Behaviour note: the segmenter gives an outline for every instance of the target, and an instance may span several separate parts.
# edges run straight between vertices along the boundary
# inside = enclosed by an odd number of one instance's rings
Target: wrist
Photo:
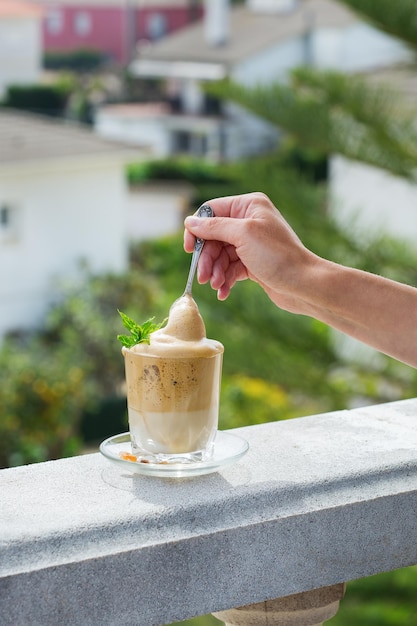
[[[323,320],[329,313],[337,315],[337,308],[338,292],[344,280],[342,275],[344,271],[349,269],[335,263],[327,260],[310,252],[303,268],[298,274],[297,280],[294,284],[294,292],[298,299],[300,304],[300,313],[314,317]]]

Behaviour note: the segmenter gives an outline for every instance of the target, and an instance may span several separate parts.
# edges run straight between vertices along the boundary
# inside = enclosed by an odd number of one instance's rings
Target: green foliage
[[[320,404],[313,401],[308,402],[287,392],[282,386],[257,377],[251,377],[240,374],[235,374],[230,376],[225,376],[222,386],[221,399],[221,407],[219,427],[223,429],[235,428],[243,425],[252,425],[287,419],[298,416],[316,412]]]
[[[122,319],[123,324],[128,331],[132,334],[128,335],[117,335],[117,339],[121,342],[123,346],[129,348],[139,343],[150,343],[150,334],[161,328],[166,323],[167,319],[166,317],[161,323],[154,323],[153,321],[155,317],[150,318],[141,325],[138,324],[124,313],[119,310],[119,313]]]
[[[129,272],[122,276],[113,274],[98,276],[86,276],[83,282],[64,288],[65,298],[52,308],[47,318],[44,336],[51,348],[58,343],[67,350],[73,360],[81,365],[95,385],[97,398],[111,397],[120,392],[120,385],[124,374],[117,335],[120,329],[120,318],[117,311],[120,306],[131,316],[140,314],[148,318],[151,313],[160,310],[157,301],[160,296],[160,291],[152,276],[147,276],[140,272]]]
[[[63,115],[69,96],[69,92],[60,85],[10,85],[7,90],[4,98],[2,104],[7,107],[18,109],[55,117]]]
[[[417,565],[366,578],[348,583],[345,597],[336,616],[327,622],[329,626],[350,626],[354,624],[370,626],[417,626],[417,614],[415,584],[417,573]]]
[[[392,0],[379,0],[376,2],[373,0],[337,0],[341,3],[352,9],[362,17],[369,21],[378,29],[400,39],[402,42],[406,43],[414,49],[417,47],[417,6],[415,0],[397,0],[393,3]]]
[[[107,56],[98,50],[90,49],[78,49],[67,52],[57,51],[51,51],[45,52],[43,59],[43,65],[46,70],[62,70],[64,69],[76,71],[89,71],[99,69],[107,60]]]
[[[91,400],[90,385],[85,370],[69,358],[65,349],[58,344],[51,350],[39,337],[23,342],[6,342],[0,353],[0,404],[2,408],[2,418],[0,422],[0,467],[4,467],[68,456],[78,450],[81,443],[77,435],[77,429],[83,412]]]
[[[200,185],[207,183],[228,183],[230,179],[230,174],[225,173],[225,171],[217,166],[198,159],[186,157],[174,158],[146,161],[130,164],[127,169],[128,180],[130,184],[138,184],[147,180],[181,180]],[[228,172],[230,168],[226,168],[226,172]]]
[[[313,150],[322,156],[337,153],[359,161],[386,169],[398,175],[414,180],[417,161],[417,134],[414,121],[416,112],[407,110],[396,94],[386,87],[369,85],[365,79],[332,71],[324,72],[309,68],[299,68],[293,72],[291,85],[284,85],[279,83],[251,88],[227,80],[208,85],[207,89],[212,95],[232,100],[285,131],[306,149]]]
[[[13,435],[15,415],[20,415],[18,407],[31,403],[42,416],[45,409],[36,404],[25,385],[27,370],[38,371],[37,360],[42,353],[45,364],[59,358],[62,368],[42,369],[42,379],[48,388],[66,377],[66,371],[80,370],[83,374],[79,385],[83,392],[67,387],[66,396],[56,400],[53,411],[56,420],[63,420],[65,435],[59,449],[63,455],[76,448],[85,415],[89,416],[89,437],[95,424],[101,426],[100,413],[108,403],[114,403],[114,429],[125,419],[119,399],[123,397],[124,371],[117,337],[121,325],[117,309],[123,309],[130,318],[165,317],[172,303],[183,291],[190,261],[182,246],[182,233],[173,236],[132,246],[131,270],[125,275],[86,276],[81,284],[69,285],[63,291],[63,298],[50,310],[44,331],[33,344],[28,341],[24,351],[28,359],[26,374],[12,357],[5,371],[10,382],[4,391],[20,390],[2,398],[4,419],[0,431],[3,464],[50,458],[57,453],[52,440],[61,441],[57,435],[47,439],[41,424],[18,416],[19,439]],[[373,403],[410,396],[417,391],[416,371],[383,356],[374,366],[343,363],[335,352],[331,333],[325,325],[306,317],[292,315],[277,309],[258,285],[245,280],[235,287],[226,302],[219,303],[214,292],[206,285],[195,284],[193,292],[206,324],[208,336],[220,340],[225,346],[223,386],[221,404],[221,428],[345,408],[358,401]],[[417,257],[414,251],[388,238],[381,239],[363,248],[354,235],[341,231],[326,214],[326,195],[324,190],[283,165],[282,154],[235,165],[228,193],[251,191],[254,179],[282,210],[306,244],[320,255],[417,285]],[[217,183],[213,175],[213,182],[204,181],[204,187],[210,198]],[[7,355],[22,352],[19,344],[9,343]]]
[[[123,398],[124,368],[116,336],[121,325],[117,309],[123,308],[129,317],[148,317],[154,314],[161,319],[166,315],[173,301],[182,293],[191,257],[184,252],[180,235],[134,246],[132,269],[125,275],[86,276],[82,284],[69,285],[62,292],[66,295],[50,310],[44,331],[30,341],[9,340],[0,352],[2,420],[0,424],[0,460],[3,465],[42,460],[76,452],[79,448],[85,413],[89,415],[89,438],[95,423],[99,433],[102,426],[100,412],[110,402],[114,408],[114,428],[108,421],[109,435],[124,421],[123,403],[116,399]],[[409,396],[417,391],[416,372],[382,356],[375,367],[342,363],[335,352],[330,330],[318,321],[277,310],[257,284],[246,281],[237,285],[226,302],[219,303],[214,292],[206,285],[194,285],[194,295],[206,323],[208,336],[218,339],[225,345],[224,372],[221,402],[221,427],[226,428],[343,408],[358,400],[371,403]],[[398,279],[417,280],[415,254],[388,240],[363,250],[353,244],[345,233],[339,235],[321,208],[321,193],[311,196],[288,175],[272,181],[268,167],[264,164],[270,191],[277,194],[275,199],[289,208],[292,220],[319,252],[354,261],[384,275],[388,273]],[[291,186],[295,187],[297,199],[292,205],[287,198]],[[247,174],[246,168],[242,167],[243,179]]]
[[[117,306],[146,315],[159,310],[160,291],[153,278],[136,272],[120,276],[111,274],[100,276],[86,276],[82,282],[64,287],[62,300],[52,307],[46,321],[44,330],[29,338],[10,338],[0,350],[0,402],[2,409],[0,424],[0,467],[46,460],[76,453],[81,449],[82,420],[86,412],[100,424],[99,408],[123,395],[124,370],[120,347],[116,339],[120,323]],[[117,414],[114,422],[119,424],[121,416]]]

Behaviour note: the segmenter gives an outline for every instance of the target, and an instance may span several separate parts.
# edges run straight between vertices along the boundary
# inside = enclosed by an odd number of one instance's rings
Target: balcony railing
[[[216,473],[190,479],[167,479],[133,475],[94,454],[0,471],[0,613],[2,626],[49,626],[161,625],[217,611],[225,622],[236,624],[319,624],[336,613],[344,582],[417,563],[417,399],[237,429],[250,445],[250,451],[239,462]]]

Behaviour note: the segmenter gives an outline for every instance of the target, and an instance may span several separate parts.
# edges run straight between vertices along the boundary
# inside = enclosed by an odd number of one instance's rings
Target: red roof
[[[39,6],[33,3],[26,2],[18,0],[0,0],[0,17],[41,17],[43,13],[43,9]]]

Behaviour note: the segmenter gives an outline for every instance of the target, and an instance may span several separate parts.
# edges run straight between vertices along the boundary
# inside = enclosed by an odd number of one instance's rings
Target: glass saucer
[[[189,463],[145,463],[138,461],[122,459],[119,453],[126,453],[131,454],[131,442],[129,432],[109,437],[100,444],[99,450],[107,459],[130,472],[151,476],[173,478],[198,476],[215,472],[239,460],[248,450],[249,446],[248,442],[239,436],[230,432],[218,431],[214,443],[212,457],[208,460]]]

